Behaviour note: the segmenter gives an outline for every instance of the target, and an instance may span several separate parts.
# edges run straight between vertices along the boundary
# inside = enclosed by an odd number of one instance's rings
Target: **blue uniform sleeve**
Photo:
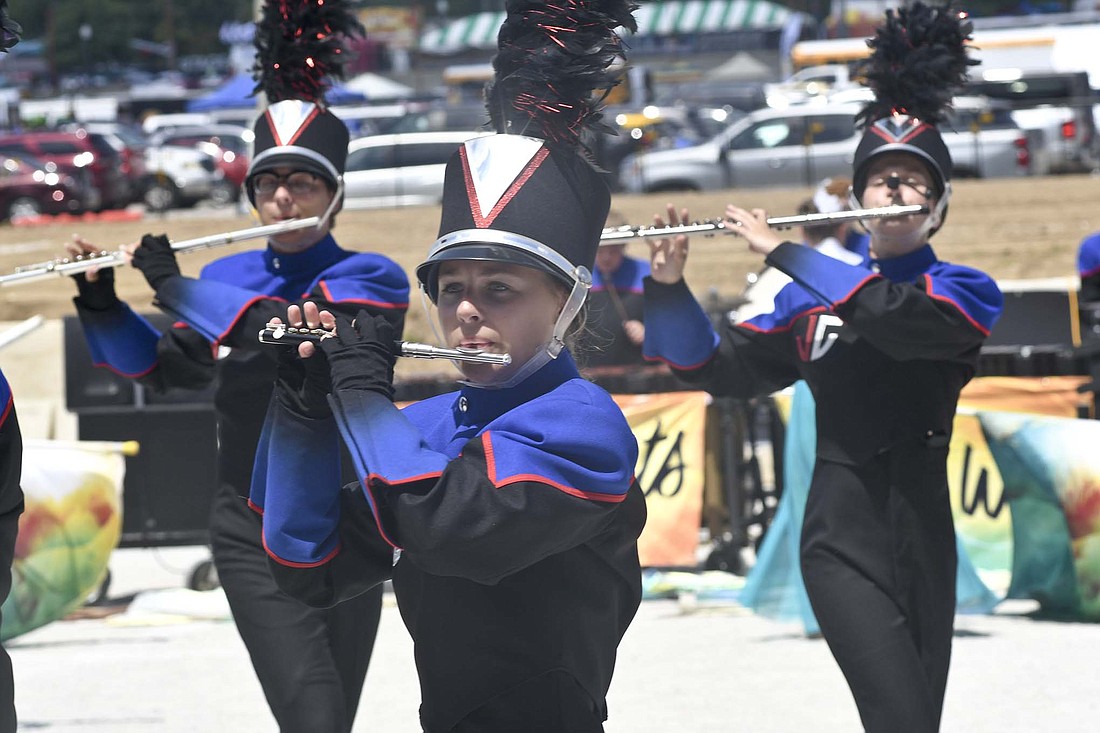
[[[715,354],[719,339],[707,315],[692,295],[684,281],[673,284],[661,284],[650,278],[645,278],[644,283],[645,306],[644,310],[645,326],[643,353],[647,360],[664,362],[676,369],[686,370],[701,367]]]
[[[1091,277],[1100,275],[1100,231],[1085,237],[1080,244],[1077,255],[1077,271],[1081,278]]]
[[[20,485],[22,462],[22,439],[15,408],[13,396],[9,384],[1,371],[0,373],[0,517],[19,516],[23,507],[23,495]],[[6,537],[5,540],[14,542],[14,537]],[[11,519],[13,529],[15,519]],[[6,558],[10,561],[10,555]]]
[[[957,358],[979,347],[992,328],[1003,308],[1003,296],[991,277],[974,269],[938,262],[912,282],[894,282],[882,276],[828,257],[809,248],[785,243],[769,254],[768,262],[785,273],[882,352],[897,360]]]
[[[93,364],[107,368],[125,377],[135,378],[148,375],[158,364],[157,345],[161,335],[147,320],[136,313],[126,304],[121,302],[109,310],[89,310],[78,305],[77,312]]]
[[[793,383],[799,376],[790,355],[790,322],[798,304],[784,300],[785,293],[790,298],[790,287],[780,292],[775,311],[764,314],[743,324],[726,323],[720,337],[683,281],[671,285],[661,284],[648,277],[645,282],[645,337],[644,352],[648,359],[659,359],[669,364],[680,379],[717,395],[745,398],[769,393]]]
[[[269,568],[280,589],[309,606],[325,608],[361,594],[392,576],[392,548],[379,534],[376,520],[370,513],[357,484],[342,488],[340,478],[339,434],[333,418],[307,419],[290,411],[273,396],[258,445],[248,505],[262,515],[262,541],[269,558]]]

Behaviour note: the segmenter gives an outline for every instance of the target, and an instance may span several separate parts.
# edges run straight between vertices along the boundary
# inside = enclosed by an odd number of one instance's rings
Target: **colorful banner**
[[[985,436],[1003,477],[1005,501],[1013,508],[1013,556],[1011,584],[1005,597],[1038,599],[1044,611],[1100,622],[1100,451],[1100,421],[1010,413],[978,413]]]
[[[137,444],[25,440],[21,484],[25,498],[25,510],[20,519],[12,572],[12,589],[2,608],[3,620],[0,630],[0,640],[7,640],[61,618],[83,604],[104,579],[110,555],[118,543],[122,526],[120,500],[125,467],[123,453],[135,450]]]
[[[1100,621],[1100,451],[1100,421],[1075,419],[1082,396],[1076,390],[1086,377],[989,377],[974,380],[964,389],[954,424],[947,469],[959,553],[958,590],[959,611],[986,612],[1004,598],[1029,598],[1039,601],[1044,611]],[[815,444],[812,397],[805,388],[776,398],[787,421],[784,495],[739,600],[760,614],[784,620],[800,619],[809,633],[817,632],[816,622],[808,605],[798,565],[798,539]]]
[[[701,392],[632,395],[615,395],[614,399],[623,411],[638,441],[639,455],[635,473],[646,498],[648,514],[645,528],[639,540],[639,554],[642,567],[695,567],[703,499],[705,418],[709,395]]]

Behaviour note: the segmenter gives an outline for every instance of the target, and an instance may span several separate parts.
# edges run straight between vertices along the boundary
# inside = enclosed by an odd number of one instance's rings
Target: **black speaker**
[[[120,547],[208,544],[209,509],[217,484],[217,435],[212,386],[203,390],[171,389],[161,393],[146,389],[135,381],[93,364],[78,317],[70,316],[63,319],[65,362],[66,407],[77,415],[80,440],[139,441],[140,454],[127,458],[123,492],[123,523]],[[171,319],[161,313],[144,315],[161,332],[171,327]]]
[[[985,346],[1062,346],[1068,348],[1075,347],[1080,328],[1075,294],[1068,291],[1051,290],[1019,290],[1005,289],[1004,294],[1004,311],[985,342]]]
[[[88,409],[78,412],[78,431],[80,440],[139,441],[139,455],[127,457],[123,491],[123,523],[120,547],[136,547],[208,544],[209,511],[217,483],[217,452],[216,419],[212,406],[200,404]]]

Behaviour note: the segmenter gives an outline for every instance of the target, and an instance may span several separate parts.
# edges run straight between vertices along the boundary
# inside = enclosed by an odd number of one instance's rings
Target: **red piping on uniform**
[[[942,302],[948,303],[955,307],[963,316],[969,322],[985,336],[990,335],[990,330],[979,323],[965,310],[959,302],[948,296],[936,294],[933,290],[933,283],[932,278],[926,274],[922,276],[926,282],[926,292],[933,298]]]
[[[567,494],[591,500],[609,503],[620,503],[626,499],[626,492],[619,495],[600,492],[587,492],[559,483],[537,474],[521,474],[509,477],[504,480],[498,480],[496,476],[496,466],[490,436],[490,431],[486,431],[482,436],[482,442],[486,460],[488,477],[495,487],[499,489],[509,484],[530,481],[549,485]]]

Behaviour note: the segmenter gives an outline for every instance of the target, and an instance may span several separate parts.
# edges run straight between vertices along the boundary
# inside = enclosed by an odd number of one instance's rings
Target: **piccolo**
[[[459,348],[453,349],[434,346],[427,344],[413,342],[395,342],[395,352],[402,357],[429,359],[449,359],[468,362],[507,365],[512,362],[510,354],[491,353],[470,349]],[[279,323],[270,323],[258,333],[259,341],[264,344],[275,345],[297,345],[304,342],[318,343],[323,339],[333,336],[333,332],[327,329],[294,327]]]
[[[57,259],[16,268],[12,273],[0,276],[0,286],[28,282],[50,276],[67,276],[84,272],[96,268],[118,267],[127,263],[121,250],[109,251],[105,250],[97,253]],[[302,219],[287,220],[280,223],[249,228],[171,243],[171,248],[177,252],[189,252],[251,240],[317,226],[321,218],[315,216]]]
[[[779,229],[818,224],[838,223],[853,220],[897,217],[928,213],[929,209],[923,205],[894,205],[882,207],[768,218],[766,222],[769,227]],[[600,240],[601,245],[614,244],[626,239],[664,237],[685,234],[703,234],[707,236],[717,233],[735,231],[735,225],[723,219],[706,219],[696,222],[664,227],[648,226],[631,227],[627,226],[604,229],[601,234]]]

